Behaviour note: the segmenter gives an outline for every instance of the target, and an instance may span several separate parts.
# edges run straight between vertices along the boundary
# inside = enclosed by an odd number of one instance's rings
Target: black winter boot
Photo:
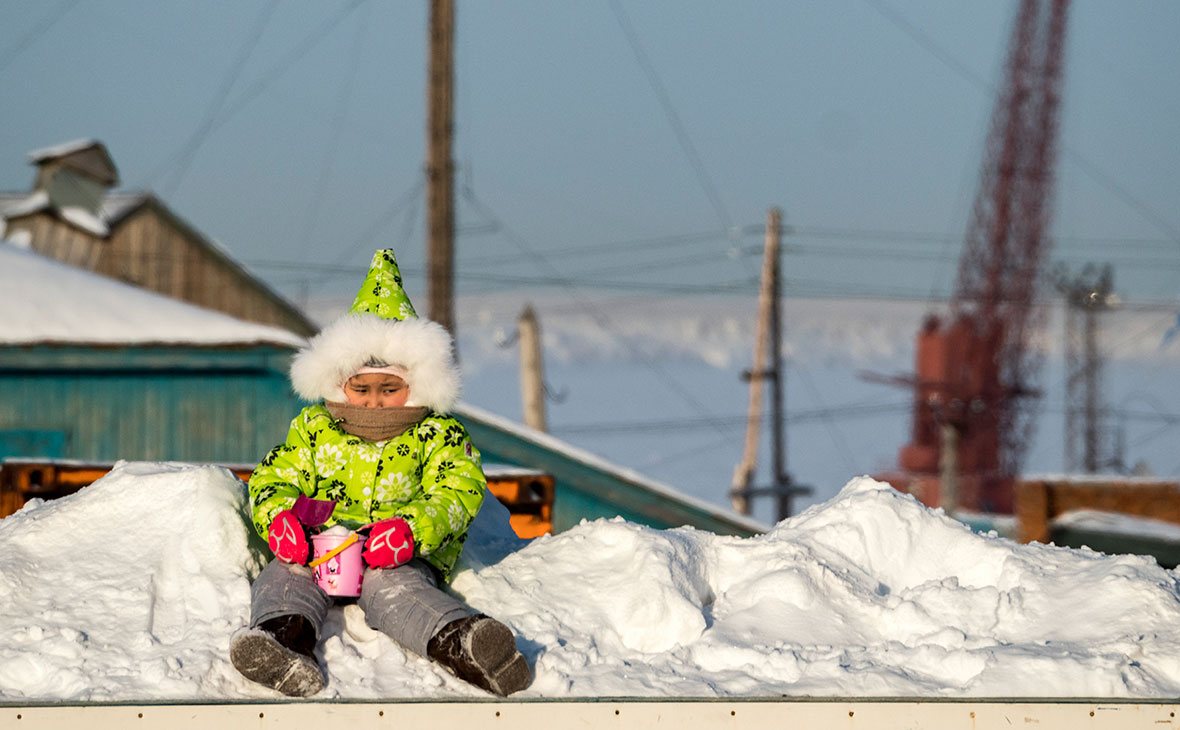
[[[445,625],[428,643],[428,656],[446,667],[461,679],[492,693],[505,696],[527,687],[531,680],[530,670],[523,656],[516,648],[513,634],[507,626],[483,614],[478,614],[453,621]]]
[[[238,632],[231,641],[230,652],[231,662],[242,675],[255,682],[274,689],[288,696],[307,697],[325,688],[326,680],[313,653],[317,642],[313,625],[301,615],[289,614],[264,621],[257,627]]]

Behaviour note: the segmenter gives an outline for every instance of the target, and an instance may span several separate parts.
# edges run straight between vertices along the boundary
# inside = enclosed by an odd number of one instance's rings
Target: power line
[[[669,462],[683,462],[689,459],[702,457],[725,446],[734,447],[734,440],[728,435],[719,439],[712,439],[703,444],[695,444],[689,448],[665,453],[655,458],[649,458],[638,464],[639,469],[647,470]]]
[[[546,287],[577,287],[690,294],[737,293],[749,291],[754,282],[743,282],[731,284],[698,285],[690,284],[668,284],[657,282],[631,282],[589,279],[580,277],[515,275],[459,271],[454,276],[458,280],[487,282],[501,284],[517,289],[523,286]],[[364,271],[363,267],[347,265],[326,265],[297,262],[253,259],[247,262],[251,267],[272,270],[293,270],[301,272],[315,272],[325,279],[340,276],[351,276]],[[401,266],[402,274],[407,277],[426,276],[425,269],[411,266]],[[359,240],[370,240],[372,236],[363,236]]]
[[[47,15],[14,44],[5,55],[0,56],[0,72],[2,72],[32,43],[43,36],[72,9],[78,4],[81,0],[66,0],[56,7],[52,12]]]
[[[787,251],[793,255],[820,258],[850,258],[863,259],[867,257],[877,257],[891,261],[910,260],[935,262],[952,261],[958,259],[955,255],[938,251],[905,250],[893,249],[886,251],[872,248],[850,247],[814,246],[791,244]],[[1141,267],[1147,267],[1154,271],[1161,269],[1180,269],[1180,259],[1172,258],[1143,258],[1105,255],[1101,257],[1108,263],[1117,265],[1122,269]],[[1080,253],[1053,256],[1053,261],[1060,263],[1091,261],[1093,257]]]
[[[864,0],[882,15],[938,60],[974,85],[994,97],[999,91],[947,51],[918,26],[911,22],[899,12],[880,0]],[[1180,244],[1180,231],[1144,202],[1136,198],[1097,166],[1075,150],[1063,144],[1062,151],[1094,180],[1114,194],[1146,220],[1168,236],[1173,243]]]
[[[353,243],[334,259],[333,266],[338,266],[357,252],[363,245],[371,243],[380,229],[401,212],[403,208],[413,205],[420,199],[425,188],[425,178],[419,175],[412,186],[390,202],[361,234],[354,239]],[[349,269],[353,271],[358,269]]]
[[[961,242],[962,235],[958,234],[923,231],[913,231],[890,229],[856,229],[816,226],[792,226],[791,233],[793,238],[814,238],[859,241],[882,244],[900,242],[923,244],[942,245]],[[1124,247],[1159,247],[1171,251],[1174,242],[1166,239],[1131,237],[1054,236],[1054,240],[1063,244],[1098,248],[1104,250],[1113,245]]]
[[[561,288],[577,287],[607,291],[621,291],[637,293],[698,295],[707,294],[746,294],[757,289],[756,279],[743,279],[710,284],[674,283],[654,281],[626,281],[588,278],[584,276],[537,276],[506,274],[461,269],[454,274],[457,281],[478,282],[495,285],[491,290],[518,289],[522,287]],[[950,294],[933,295],[901,287],[880,286],[845,280],[802,278],[795,277],[784,280],[791,299],[809,298],[822,299],[843,299],[873,301],[922,302],[950,301]],[[317,280],[323,281],[340,276],[355,276],[363,267],[347,265],[328,265],[300,262],[251,259],[247,262],[252,268],[274,270],[291,270],[318,274]],[[1171,300],[1137,302],[1125,301],[1120,304],[1120,311],[1175,311],[1177,303]],[[357,246],[370,241],[378,228],[387,222],[384,214],[366,234],[359,237]],[[402,274],[408,277],[425,276],[425,270],[410,266],[402,266]],[[1053,296],[1037,299],[1037,305],[1042,306],[1057,301]],[[337,261],[343,261],[351,253],[347,251]],[[390,209],[398,208],[399,200]]]
[[[939,45],[923,30],[895,9],[880,0],[863,0],[868,4],[872,6],[925,50],[955,72],[975,85],[993,95],[999,92],[996,87],[980,76],[969,67]]]
[[[424,212],[426,207],[423,203],[423,194],[425,190],[425,177],[421,177],[415,194],[409,201],[410,206],[408,212],[403,221],[400,244],[408,244],[417,225],[417,221],[420,215]],[[407,246],[403,245],[399,250],[403,249]]]
[[[424,181],[420,177],[412,186],[390,202],[356,238],[336,256],[332,263],[326,264],[285,260],[273,260],[251,259],[244,262],[252,268],[265,270],[294,271],[299,274],[291,280],[302,282],[306,286],[323,284],[329,280],[337,278],[352,278],[367,271],[364,265],[347,265],[342,263],[354,255],[363,245],[370,244],[376,236],[378,231],[405,208],[420,198],[424,188]],[[410,274],[411,270],[403,267],[402,271],[404,275]]]
[[[756,283],[751,281],[727,284],[680,284],[656,282],[629,282],[560,276],[540,277],[501,275],[486,273],[459,272],[455,275],[457,279],[489,282],[510,285],[515,288],[525,285],[530,286],[571,288],[569,287],[660,293],[695,294],[711,294],[744,293],[754,290]],[[415,273],[425,274],[418,270],[411,270]]]
[[[619,0],[611,0],[610,5],[617,21],[626,37],[660,104],[674,132],[681,147],[721,222],[724,231],[729,231],[732,227],[731,219],[680,118],[653,64],[642,47],[637,34]]]
[[[659,431],[664,432],[698,430],[711,427],[720,422],[728,426],[745,426],[750,420],[749,415],[729,415],[704,418],[659,419],[636,421],[615,421],[574,424],[563,426],[555,425],[550,429],[555,433],[577,435],[621,435],[639,432]],[[852,404],[830,407],[824,407],[792,412],[787,425],[792,426],[817,421],[829,423],[836,418],[856,418],[908,412],[913,404],[908,401],[895,403]],[[841,443],[837,443],[838,448],[843,445],[845,454],[852,453]]]
[[[216,93],[208,106],[200,122],[179,154],[179,160],[172,170],[170,181],[162,185],[163,197],[170,197],[185,176],[197,151],[207,138],[213,123],[241,70],[255,49],[263,33],[278,5],[278,0],[272,0],[259,15],[254,26],[239,49],[237,56],[229,66]]]
[[[835,409],[824,407],[815,411],[826,427],[833,444],[843,459],[847,470],[852,474],[856,471],[854,454],[835,422]],[[823,399],[806,369],[800,368],[793,368],[794,372],[798,375],[817,402],[823,403]],[[912,406],[911,402],[890,405],[890,410],[909,411]],[[792,412],[787,424],[796,422],[801,419],[806,420],[806,413]],[[862,417],[870,413],[869,409],[863,408],[855,415]]]
[[[349,4],[342,7],[339,12],[305,36],[302,40],[292,51],[282,58],[231,103],[221,117],[210,122],[197,146],[203,143],[203,139],[208,137],[269,88],[271,84],[290,70],[309,51],[330,36],[331,31],[366,0],[352,0]],[[147,178],[150,180],[155,179],[165,171],[173,167],[184,153],[176,154]]]
[[[618,251],[648,251],[680,246],[693,243],[716,242],[721,235],[715,230],[700,232],[689,232],[603,243],[595,243],[550,251],[548,255],[551,260],[601,255]],[[482,266],[509,265],[530,260],[530,256],[526,254],[518,254],[513,256],[489,256],[469,258],[465,263]],[[752,226],[744,226],[734,231],[735,235],[744,236],[764,234],[764,226],[759,224]]]
[[[1156,318],[1149,322],[1137,332],[1125,333],[1123,337],[1117,342],[1104,348],[1104,349],[1117,351],[1129,344],[1145,337],[1148,332],[1153,331],[1158,331],[1167,327],[1167,322],[1160,318]],[[1170,320],[1172,315],[1170,314],[1165,319]]]
[[[329,143],[324,153],[319,174],[307,212],[303,229],[303,236],[299,250],[300,257],[305,255],[322,206],[328,184],[334,172],[334,163],[353,95],[356,77],[360,64],[366,31],[369,26],[368,18],[360,16],[356,28],[356,35],[351,45],[352,54],[349,65],[347,81],[340,85],[338,97],[334,106],[336,113],[332,121]]]
[[[871,249],[902,242],[919,247],[927,245],[941,246],[962,241],[958,234],[882,229],[851,229],[816,226],[792,226],[791,233],[792,242],[787,244],[787,253],[817,255],[825,254],[854,256],[873,255],[894,258],[900,254],[897,250],[875,251]],[[716,242],[721,234],[712,230],[581,245],[549,251],[550,260],[597,257],[610,253],[654,251],[697,243]],[[1059,237],[1055,241],[1075,247],[1091,247],[1107,255],[1112,246],[1124,251],[1133,247],[1147,248],[1167,247],[1171,251],[1172,241],[1127,237]],[[530,260],[531,254],[501,255],[466,258],[464,264],[482,267],[510,266]],[[809,247],[796,241],[809,239],[834,240],[866,243],[866,248],[823,248]],[[751,224],[733,228],[733,237],[761,236],[764,232],[764,224]],[[1124,258],[1120,257],[1111,263],[1173,265],[1175,260]],[[940,260],[953,254],[936,251],[922,254],[914,252],[899,252],[905,256]],[[761,244],[730,248],[729,254],[757,255],[761,249]]]
[[[1132,421],[1163,422],[1172,426],[1180,425],[1180,413],[1170,413],[1158,411],[1154,412],[1116,408],[1107,408],[1107,412],[1111,415],[1126,420]]]
[[[590,281],[593,277],[617,273],[632,274],[637,274],[652,270],[670,271],[678,268],[706,263],[715,264],[728,257],[714,252],[708,252],[703,254],[687,255],[676,258],[667,258],[641,263],[623,263],[595,269],[588,269],[581,272],[581,276],[585,277]],[[761,247],[747,247],[739,251],[738,255],[748,255],[760,251]]]
[[[1072,149],[1066,148],[1066,152],[1070,160],[1077,164],[1093,178],[1113,193],[1126,204],[1163,232],[1169,236],[1173,243],[1180,244],[1180,231],[1166,220],[1157,212],[1135,197],[1131,193],[1091,162]]]
[[[693,393],[683,386],[664,368],[646,352],[640,349],[627,338],[622,336],[609,316],[593,303],[581,297],[577,286],[569,286],[570,295],[581,302],[598,326],[617,337],[622,344],[644,365],[659,377],[661,383],[674,392],[694,410],[709,419],[715,418],[699,399]],[[552,274],[556,278],[561,278],[560,273],[552,263],[502,221],[488,208],[477,199],[469,186],[463,186],[461,190],[463,197],[483,214],[497,223],[513,243],[524,251],[532,254],[534,261]],[[727,431],[723,425],[713,422],[713,428],[723,434]]]

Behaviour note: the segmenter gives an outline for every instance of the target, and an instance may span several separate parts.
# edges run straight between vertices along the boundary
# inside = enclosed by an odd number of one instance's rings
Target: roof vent
[[[44,193],[50,206],[60,211],[80,209],[96,216],[100,215],[101,206],[107,190],[119,183],[117,170],[105,146],[96,140],[79,140],[34,151],[29,153],[30,162],[38,167],[33,193]]]

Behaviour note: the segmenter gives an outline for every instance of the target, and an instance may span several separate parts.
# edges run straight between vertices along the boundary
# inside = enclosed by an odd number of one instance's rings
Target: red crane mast
[[[946,500],[945,486],[930,478],[940,473],[947,428],[953,428],[956,482],[953,500],[957,509],[1011,513],[1013,489],[1031,433],[1036,393],[1032,385],[1040,364],[1029,340],[1041,325],[1034,306],[1043,262],[1050,245],[1047,234],[1051,217],[1058,130],[1058,119],[1068,0],[1021,0],[1009,44],[1004,85],[994,108],[980,181],[959,265],[957,283],[947,319],[929,316],[917,338],[911,442],[900,449],[899,462],[902,471],[940,485],[936,492],[917,490],[926,503],[937,505]]]

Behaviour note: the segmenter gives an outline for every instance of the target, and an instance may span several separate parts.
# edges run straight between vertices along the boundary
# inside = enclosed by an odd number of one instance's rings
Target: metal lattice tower
[[[1065,468],[1071,472],[1095,473],[1108,466],[1114,455],[1110,446],[1106,443],[1105,410],[1102,387],[1105,359],[1099,347],[1100,322],[1098,315],[1115,307],[1117,300],[1113,292],[1113,275],[1109,264],[1100,268],[1088,264],[1080,274],[1071,279],[1062,274],[1058,276],[1057,285],[1065,300]]]

